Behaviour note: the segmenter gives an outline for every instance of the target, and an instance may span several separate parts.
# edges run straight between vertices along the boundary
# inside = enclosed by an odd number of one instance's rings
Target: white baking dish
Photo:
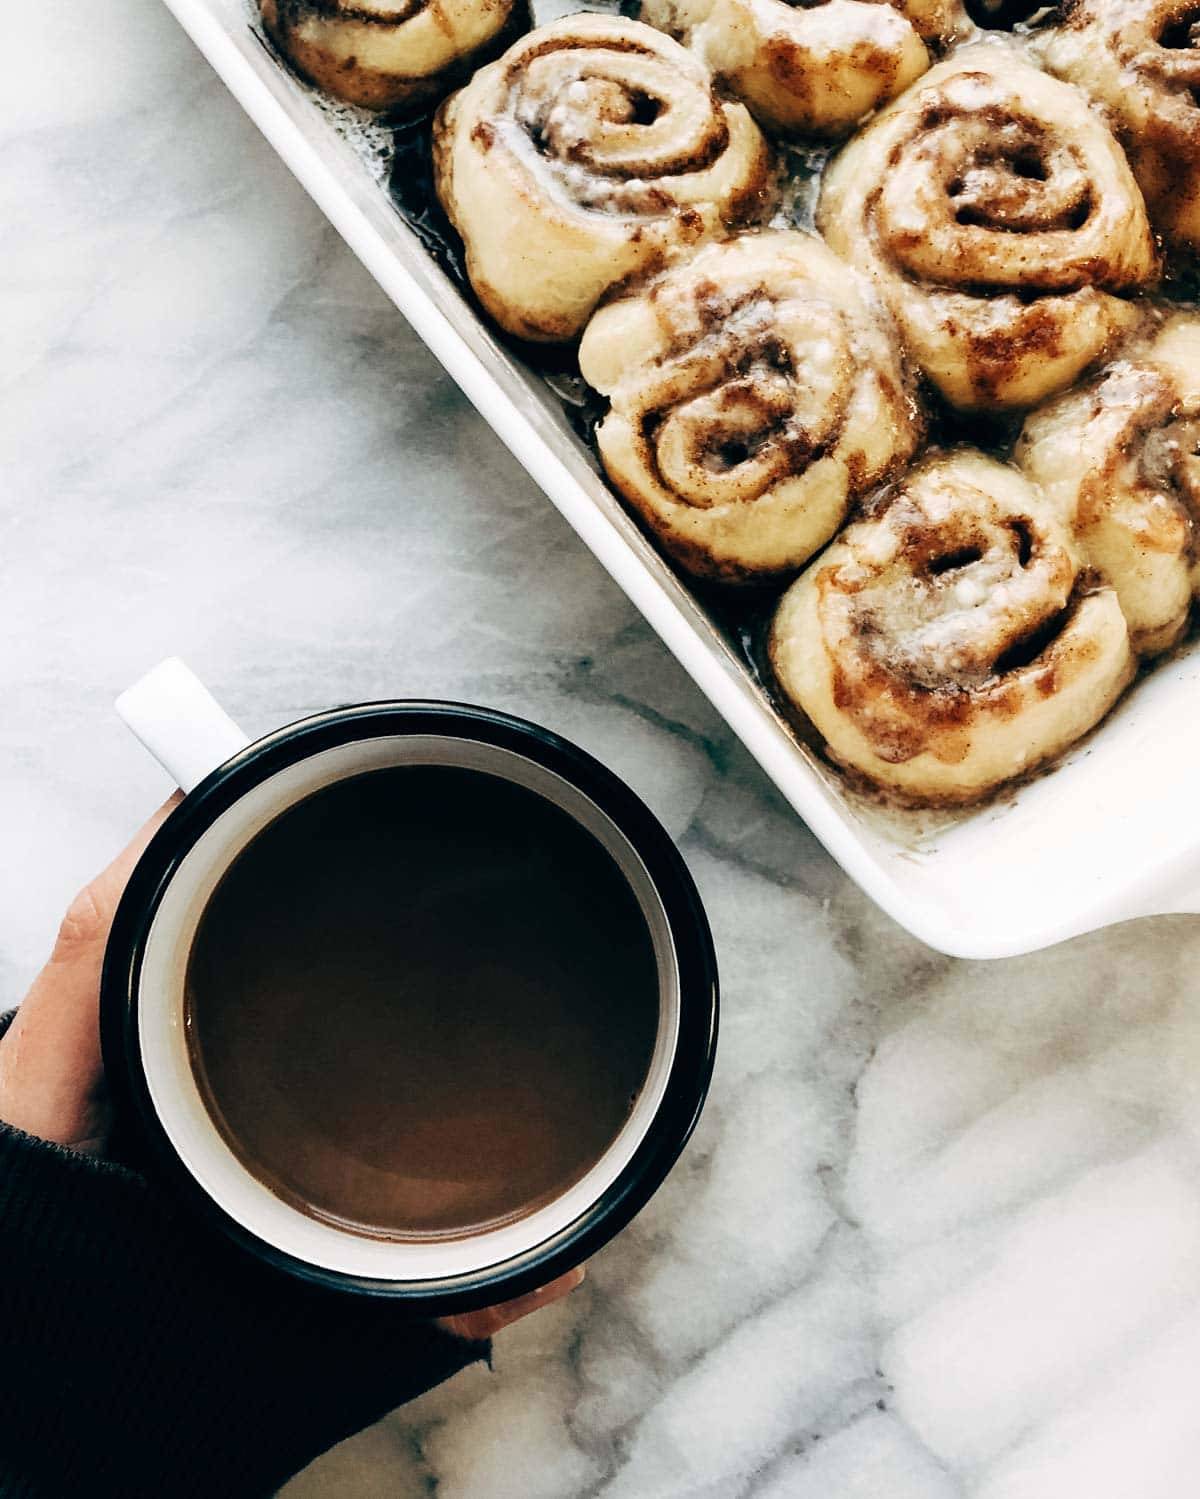
[[[1025,952],[1135,915],[1200,910],[1200,826],[1192,827],[1195,740],[1200,729],[1200,657],[1193,646],[1151,673],[1092,737],[1049,773],[977,812],[941,819],[880,811],[853,793],[793,734],[764,691],[699,605],[641,535],[599,476],[588,451],[540,380],[523,369],[497,342],[401,218],[368,155],[355,145],[355,112],[329,110],[279,65],[255,32],[247,0],[165,0],[225,83],[412,326],[667,644],[801,816],[850,875],[892,916],[929,944],[955,956],[994,957]]]

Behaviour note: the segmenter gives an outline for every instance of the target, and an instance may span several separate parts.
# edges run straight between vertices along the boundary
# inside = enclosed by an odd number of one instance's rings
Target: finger
[[[177,792],[139,831],[117,858],[78,894],[63,919],[50,959],[35,980],[0,1047],[0,1118],[35,1135],[79,1148],[99,1148],[106,1124],[99,1030],[99,986],[104,953],[115,910],[130,874],[149,841],[181,798]]]
[[[566,1297],[582,1283],[586,1274],[585,1266],[578,1266],[545,1286],[517,1298],[474,1312],[459,1314],[439,1319],[437,1325],[444,1330],[467,1340],[483,1340],[536,1311]]]

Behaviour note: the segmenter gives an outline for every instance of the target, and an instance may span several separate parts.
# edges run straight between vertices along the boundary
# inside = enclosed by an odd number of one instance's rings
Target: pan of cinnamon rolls
[[[421,230],[436,220],[479,313],[527,367],[576,379],[589,394],[591,457],[645,535],[723,616],[763,621],[749,652],[779,713],[849,784],[903,805],[968,807],[1060,758],[1107,715],[1140,671],[1185,638],[1200,582],[1200,277],[1200,10],[1193,0],[1067,0],[1057,9],[938,0],[643,0],[639,12],[576,11],[541,24],[514,0],[259,0],[265,33],[297,75],[392,123],[417,117],[429,190]]]

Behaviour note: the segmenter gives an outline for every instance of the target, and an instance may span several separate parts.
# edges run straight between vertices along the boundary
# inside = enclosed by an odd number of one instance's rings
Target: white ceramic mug
[[[437,702],[387,702],[344,707],[301,720],[251,743],[181,662],[165,661],[118,700],[118,712],[183,788],[186,797],[146,849],[120,903],[107,953],[102,988],[102,1027],[106,1067],[121,1119],[137,1127],[155,1163],[207,1220],[246,1249],[281,1269],[330,1286],[412,1300],[431,1312],[463,1308],[503,1299],[544,1283],[591,1253],[630,1219],[658,1186],[691,1133],[707,1090],[716,1038],[717,980],[710,932],[695,887],[673,843],[642,802],[618,778],[582,751],[533,724],[485,709]],[[288,807],[338,780],[388,766],[452,765],[501,777],[553,802],[593,835],[614,859],[640,906],[657,957],[660,1016],[651,1064],[627,1122],[587,1174],[564,1194],[523,1218],[461,1238],[430,1241],[370,1239],[306,1214],[274,1193],[246,1169],[212,1123],[190,1064],[185,1025],[184,975],[200,916],[225,871],[253,838]]]

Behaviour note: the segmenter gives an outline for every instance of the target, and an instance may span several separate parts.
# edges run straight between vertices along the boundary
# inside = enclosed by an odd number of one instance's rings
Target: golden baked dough
[[[849,503],[909,459],[919,441],[921,424],[906,384],[890,318],[873,304],[869,287],[812,235],[780,230],[709,245],[635,295],[603,307],[589,323],[580,346],[581,372],[612,404],[596,435],[607,473],[680,562],[697,574],[737,581],[798,569],[840,526]]]
[[[1195,525],[1200,516],[1200,314],[1176,315],[1142,347],[1107,368],[1096,381],[1053,402],[1027,419],[1017,449],[1018,462],[1045,490],[1074,528],[1087,562],[1114,587],[1127,620],[1135,651],[1148,655],[1171,647],[1186,627],[1192,594],[1200,583],[1195,557]]]
[[[769,651],[779,685],[825,738],[831,758],[907,799],[928,804],[967,803],[1060,753],[1101,719],[1131,678],[1133,663],[1125,620],[1112,588],[1091,588],[1082,581],[1070,533],[1044,495],[1016,470],[967,449],[931,458],[912,471],[869,517],[851,525],[784,595],[773,625]]]
[[[577,334],[607,289],[762,209],[772,163],[768,146],[744,106],[720,101],[707,71],[690,53],[652,27],[616,16],[580,13],[531,32],[444,104],[434,123],[434,163],[438,196],[466,245],[468,275],[482,303],[501,326],[526,340],[565,341]]]
[[[264,29],[300,74],[338,98],[372,109],[417,109],[434,101],[490,52],[494,55],[507,35],[528,24],[528,0],[259,0]]]
[[[950,0],[926,0],[922,4],[884,3],[880,0],[828,0],[807,6],[782,0],[644,0],[641,18],[682,40],[761,121],[781,131],[835,137],[846,133],[867,113],[898,94],[930,66],[926,41],[943,41],[955,32],[962,18]]]
[[[914,359],[953,405],[969,410],[1027,406],[1068,385],[1137,319],[1137,308],[1121,294],[1154,282],[1158,261],[1140,192],[1117,142],[1078,90],[1033,68],[1008,43],[986,42],[966,47],[930,72],[872,122],[840,154],[826,173],[817,222],[835,251],[874,277],[890,304]]]
[[[1033,43],[1049,70],[1080,85],[1106,107],[1123,142],[1158,229],[1192,249],[1200,248],[1200,14],[1194,0],[1068,0],[1061,25],[1036,36]]]

